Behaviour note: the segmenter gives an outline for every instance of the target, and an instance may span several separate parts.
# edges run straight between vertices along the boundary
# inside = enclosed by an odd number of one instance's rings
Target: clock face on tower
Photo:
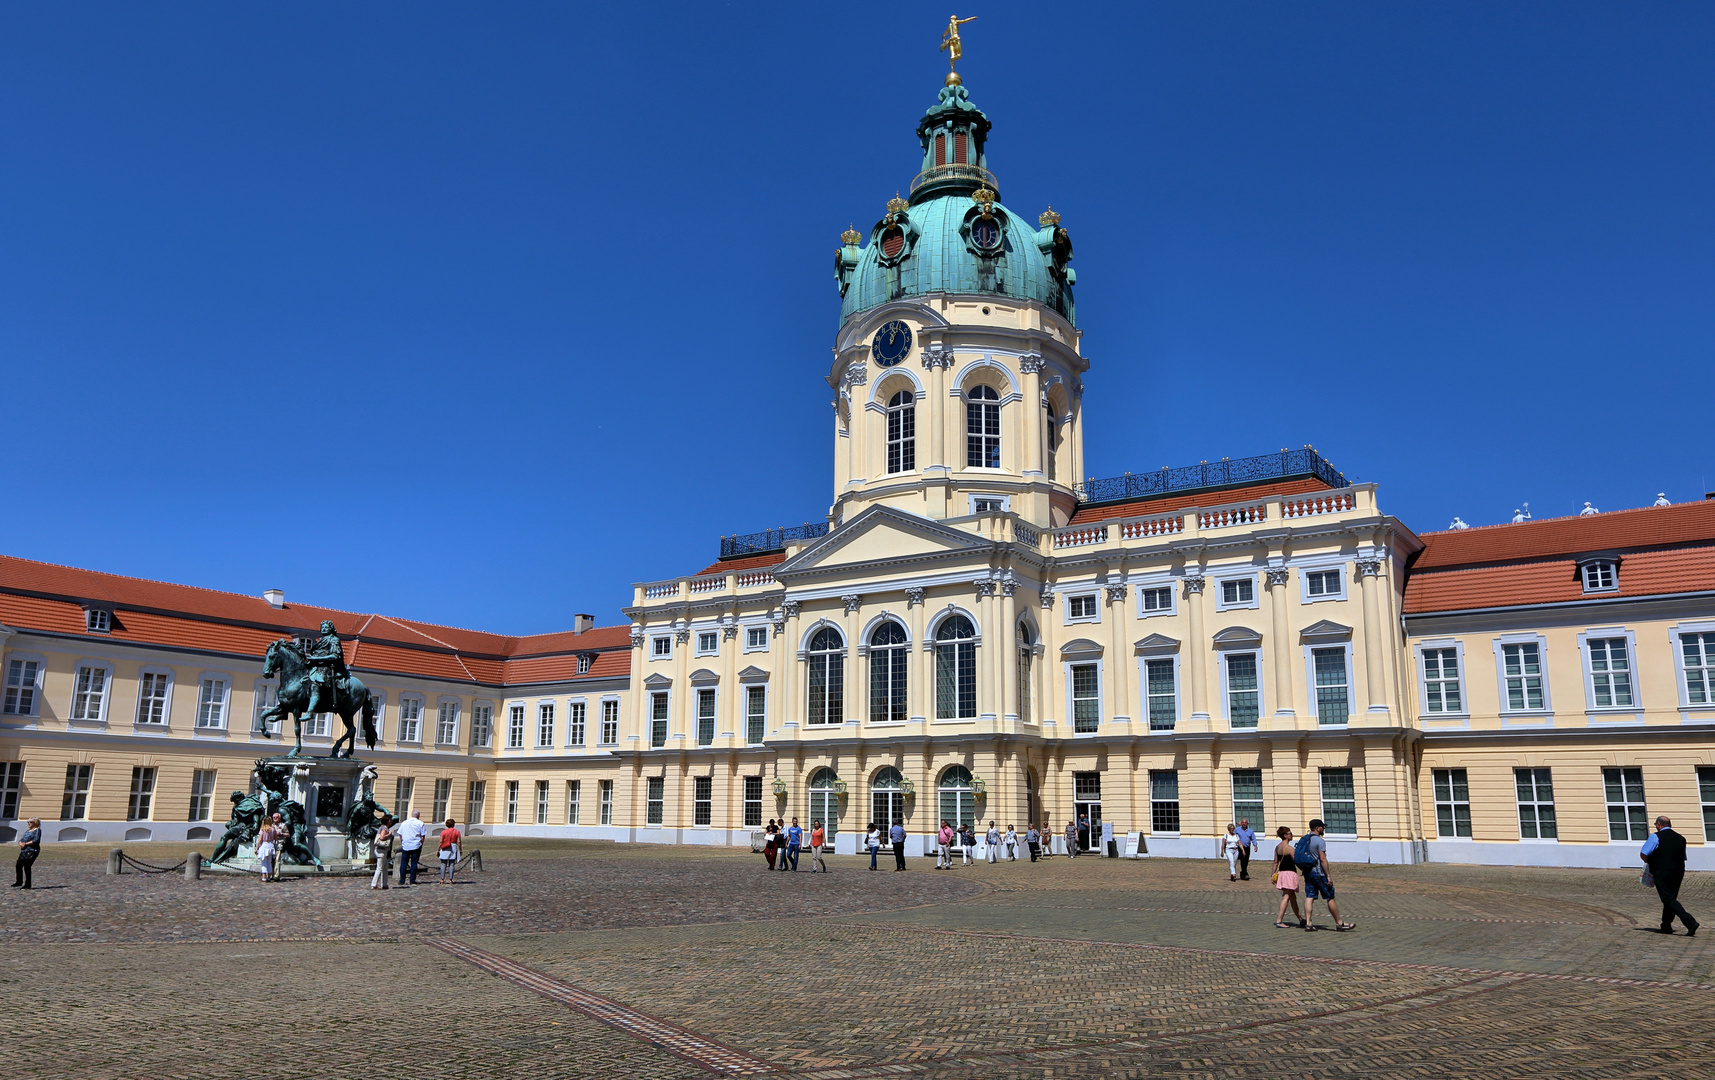
[[[912,345],[912,331],[904,321],[894,320],[883,325],[875,334],[872,345],[872,355],[878,366],[891,367],[903,361],[910,352]]]

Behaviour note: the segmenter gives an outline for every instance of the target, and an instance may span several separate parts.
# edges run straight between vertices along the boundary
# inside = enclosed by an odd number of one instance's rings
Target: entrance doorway
[[[1078,842],[1081,851],[1090,851],[1099,849],[1101,842],[1102,823],[1100,773],[1074,773],[1074,819],[1078,824]]]
[[[877,772],[871,783],[871,818],[882,830],[885,839],[888,828],[896,821],[903,822],[905,814],[903,784],[903,777],[895,767],[887,766]]]

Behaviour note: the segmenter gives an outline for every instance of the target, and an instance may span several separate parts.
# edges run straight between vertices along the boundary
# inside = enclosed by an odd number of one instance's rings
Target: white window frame
[[[534,782],[534,805],[533,824],[544,825],[549,824],[549,813],[551,798],[551,781],[543,779],[539,779]]]
[[[673,634],[653,634],[650,639],[649,657],[651,661],[660,660],[671,660],[673,656]]]
[[[214,809],[214,797],[218,787],[218,769],[193,769],[189,803],[187,807],[187,820],[193,822],[212,820]]]
[[[571,779],[566,781],[567,818],[566,824],[574,826],[578,825],[581,809],[581,779]]]
[[[256,725],[262,714],[278,703],[278,678],[256,679],[253,686],[252,707],[252,731],[256,730]],[[283,729],[284,718],[278,718],[268,723],[267,728],[270,734],[279,735]]]
[[[434,824],[444,823],[451,814],[451,803],[452,781],[450,777],[435,778],[432,796],[430,822]]]
[[[1619,592],[1618,571],[1619,560],[1613,558],[1597,558],[1580,561],[1578,569],[1583,595],[1615,593]],[[1596,579],[1596,584],[1592,585],[1592,578]],[[1606,583],[1601,580],[1605,575]]]
[[[1136,617],[1140,619],[1164,616],[1178,615],[1178,591],[1171,582],[1161,581],[1147,581],[1133,585],[1136,595]],[[1168,598],[1168,605],[1164,608],[1148,609],[1144,607],[1146,593],[1165,592]]]
[[[1092,624],[1101,624],[1101,605],[1099,597],[1100,589],[1090,588],[1087,592],[1081,591],[1063,593],[1063,625]],[[1073,605],[1075,601],[1087,601],[1090,610],[1090,614],[1080,615],[1074,614]]]
[[[1326,835],[1347,838],[1354,838],[1361,834],[1362,824],[1359,812],[1365,801],[1357,782],[1362,773],[1362,769],[1348,766],[1320,766],[1318,770],[1318,816],[1325,821],[1330,815],[1327,809],[1328,800],[1325,789],[1326,771],[1343,771],[1349,774],[1352,782],[1352,795],[1354,823],[1352,832],[1335,833],[1331,825],[1326,828]]]
[[[1180,785],[1179,769],[1174,768],[1147,770],[1145,780],[1147,786],[1150,809],[1149,823],[1151,836],[1169,838],[1180,836],[1184,821],[1184,794]],[[1164,807],[1170,805],[1174,808],[1173,812],[1178,819],[1179,828],[1172,830],[1155,830],[1157,805]],[[1166,777],[1171,776],[1174,790],[1172,799],[1156,798],[1156,776]]]
[[[694,655],[699,657],[704,656],[715,656],[719,654],[720,630],[716,629],[700,629],[695,632],[695,644]]]
[[[1348,599],[1348,579],[1346,569],[1347,563],[1343,560],[1338,562],[1307,564],[1295,567],[1300,581],[1301,597],[1301,604],[1343,600]],[[1333,573],[1337,588],[1335,593],[1312,594],[1310,588],[1310,575]]]
[[[198,692],[194,730],[204,732],[224,732],[229,728],[232,687],[232,676],[226,672],[201,672],[197,679]],[[221,700],[217,703],[220,712],[217,723],[204,723],[205,711],[209,703],[205,693],[207,684],[212,681],[219,681],[222,685]]]
[[[1715,634],[1715,621],[1702,621],[1679,624],[1669,628],[1669,640],[1673,653],[1680,708],[1684,710],[1708,711],[1715,712],[1715,650],[1715,646],[1704,646],[1703,650],[1709,662],[1703,670],[1705,675],[1705,701],[1695,703],[1690,700],[1689,674],[1685,664],[1683,638],[1687,635]]]
[[[157,804],[159,774],[157,766],[140,766],[133,766],[129,790],[126,821],[151,821],[153,810]]]
[[[742,683],[743,695],[745,745],[754,746],[763,745],[767,738],[770,703],[769,686],[767,680],[750,680]],[[750,707],[753,695],[760,690],[762,701],[762,740],[750,741],[750,730],[751,714]]]
[[[86,624],[86,632],[93,633],[107,634],[111,633],[113,621],[113,612],[106,608],[92,606],[85,608]]]
[[[996,493],[968,493],[967,498],[967,508],[968,514],[973,516],[979,513],[992,512],[1006,513],[1010,511],[1010,496]],[[978,510],[977,505],[979,500],[986,502],[999,503],[998,510]]]
[[[437,703],[435,741],[434,745],[438,747],[458,747],[461,701],[456,697],[441,697]],[[450,706],[451,712],[450,724],[451,730],[450,737],[442,737],[449,723],[446,712]]]
[[[579,653],[576,657],[575,674],[578,676],[585,676],[592,670],[595,654],[591,653]]]
[[[1467,840],[1474,839],[1472,810],[1469,790],[1468,767],[1447,767],[1431,769],[1431,791],[1439,839]],[[1453,831],[1449,834],[1441,831],[1442,809],[1446,808]],[[1464,825],[1467,831],[1463,836],[1457,832],[1460,824],[1459,811],[1462,806],[1464,811]],[[1457,783],[1464,782],[1466,790],[1464,799],[1460,799]],[[1444,775],[1447,782],[1445,799],[1441,782]]]
[[[1067,731],[1075,737],[1092,738],[1099,736],[1107,715],[1106,698],[1105,655],[1091,653],[1084,653],[1062,659],[1065,699],[1065,722]],[[1096,730],[1088,732],[1078,732],[1075,708],[1073,667],[1093,665],[1096,669]]]
[[[558,717],[557,702],[553,699],[539,699],[536,703],[536,735],[533,747],[539,749],[551,749],[554,745],[554,737],[558,727]]]
[[[645,809],[645,827],[665,827],[665,807],[666,797],[665,778],[661,776],[644,777]],[[660,797],[655,797],[658,790]]]
[[[412,693],[401,693],[398,698],[396,724],[396,745],[422,746],[422,731],[426,709],[424,695]],[[412,722],[411,737],[407,737],[406,722]]]
[[[467,816],[467,825],[482,824],[486,806],[486,779],[468,780],[466,792]]]
[[[743,653],[766,652],[769,647],[768,625],[763,624],[745,626],[743,629],[744,635]],[[757,642],[753,641],[753,635],[760,635],[761,641]]]
[[[1261,729],[1264,718],[1268,715],[1266,693],[1265,659],[1262,647],[1237,647],[1215,650],[1219,674],[1222,716],[1229,731],[1250,732]],[[1257,721],[1254,727],[1236,728],[1234,722],[1228,665],[1230,658],[1245,655],[1254,657],[1256,669]]]
[[[384,738],[387,729],[385,725],[386,691],[370,688],[371,695],[375,708],[375,726],[379,738]],[[305,718],[307,723],[309,718]]]
[[[1518,810],[1520,841],[1526,843],[1558,843],[1558,815],[1555,809],[1555,798],[1544,801],[1537,797],[1536,771],[1549,772],[1549,786],[1550,796],[1554,794],[1555,781],[1551,767],[1538,765],[1524,766],[1513,767],[1515,806]],[[1526,806],[1533,808],[1534,827],[1539,834],[1535,837],[1523,837],[1523,812]],[[1518,798],[1520,772],[1531,772],[1531,800],[1525,800]],[[1541,836],[1542,822],[1541,807],[1549,808],[1556,834],[1553,838]]]
[[[700,747],[712,746],[719,735],[719,701],[718,688],[713,685],[698,685],[693,687],[692,701],[693,709],[692,721],[695,726],[692,732],[693,743]],[[709,737],[707,741],[703,741],[703,704],[706,699],[709,704]]]
[[[415,775],[401,775],[396,778],[393,814],[397,820],[403,821],[409,817],[415,794]]]
[[[598,784],[598,823],[602,825],[609,825],[613,824],[614,790],[615,782],[611,779],[599,779]]]
[[[650,690],[644,699],[649,710],[644,721],[649,725],[644,734],[649,748],[654,749],[665,748],[671,741],[672,695],[670,689]],[[654,738],[655,726],[658,722],[663,725],[663,738],[658,744]],[[664,707],[658,710],[655,705],[659,702],[664,702]],[[662,712],[662,716],[656,717],[656,711]]]
[[[620,699],[616,696],[605,696],[600,700],[601,716],[599,722],[602,726],[598,731],[598,746],[617,746],[619,741],[620,723]],[[612,726],[613,738],[610,740],[605,737],[607,733],[610,708],[612,713]]]
[[[1454,638],[1423,639],[1414,645],[1415,679],[1418,685],[1419,715],[1427,720],[1467,720],[1470,716],[1470,701],[1465,654],[1462,640]],[[1457,686],[1461,707],[1457,710],[1430,711],[1429,703],[1429,681],[1425,672],[1423,654],[1425,650],[1443,651],[1449,649],[1453,651],[1457,674],[1453,681]],[[1449,680],[1441,679],[1437,682],[1445,682]]]
[[[88,820],[88,806],[90,793],[93,786],[93,762],[67,762],[66,785],[62,791],[62,807],[58,821],[73,821]]]
[[[712,775],[691,776],[693,816],[691,824],[693,828],[706,829],[712,827],[713,807],[714,800]]]
[[[486,699],[477,699],[472,702],[471,722],[469,726],[472,748],[492,748],[494,736],[494,723],[495,703]]]
[[[1247,610],[1260,609],[1260,590],[1258,586],[1258,575],[1254,570],[1247,573],[1234,574],[1228,573],[1214,577],[1216,611]],[[1225,600],[1227,585],[1248,582],[1251,595],[1248,600],[1236,600],[1230,603]]]
[[[1548,642],[1544,636],[1534,633],[1519,633],[1496,636],[1493,642],[1498,694],[1497,705],[1501,717],[1520,717],[1536,721],[1552,721],[1553,711],[1549,673]],[[1523,645],[1534,644],[1537,650],[1543,702],[1541,708],[1511,709],[1509,705],[1504,647],[1508,645]]]
[[[520,798],[520,781],[515,779],[505,781],[505,800],[504,815],[506,824],[517,824]]]
[[[1586,713],[1593,716],[1636,715],[1644,711],[1638,667],[1638,655],[1635,631],[1622,627],[1605,627],[1584,630],[1577,638],[1586,696]],[[1626,641],[1628,681],[1632,700],[1630,704],[1601,706],[1596,704],[1595,679],[1589,642],[1593,640],[1604,640],[1622,637]]]
[[[1182,709],[1182,684],[1179,651],[1145,650],[1137,654],[1137,673],[1141,711],[1142,730],[1154,734],[1169,735],[1183,718]],[[1170,661],[1172,665],[1174,691],[1173,696],[1173,725],[1167,728],[1154,728],[1151,707],[1151,697],[1148,678],[1148,663]]]
[[[104,725],[107,721],[112,694],[114,666],[112,662],[104,659],[83,658],[76,661],[73,666],[72,696],[66,716],[68,723]],[[101,687],[98,691],[83,690],[85,671],[93,679],[100,672]],[[94,715],[89,714],[87,698],[93,698]],[[85,715],[77,715],[81,709]]]
[[[1602,766],[1600,775],[1603,791],[1606,816],[1604,822],[1609,831],[1608,842],[1612,844],[1637,844],[1647,839],[1651,822],[1648,813],[1647,786],[1642,775],[1642,765],[1625,766]],[[1631,830],[1630,810],[1635,807],[1643,809],[1642,836],[1629,835],[1623,838],[1617,838],[1612,835],[1613,825],[1613,810],[1616,806],[1622,808],[1629,834]],[[1613,802],[1608,799],[1607,782],[1607,772],[1610,768],[1622,772],[1622,802]],[[1640,800],[1634,802],[1626,798],[1631,793],[1625,784],[1623,774],[1627,769],[1639,771]]]
[[[567,747],[583,747],[587,745],[588,733],[588,701],[581,697],[574,697],[567,700],[567,722],[565,726]]]
[[[1352,642],[1348,640],[1306,643],[1302,647],[1306,673],[1307,716],[1316,720],[1317,730],[1329,730],[1349,726],[1351,717],[1357,714],[1357,697]],[[1315,652],[1320,649],[1342,649],[1346,681],[1345,685],[1347,700],[1347,720],[1340,724],[1321,724],[1315,670]],[[1259,670],[1259,684],[1262,679]]]
[[[27,686],[30,691],[29,708],[12,711],[6,711],[3,715],[35,717],[39,715],[45,682],[46,658],[40,654],[22,651],[13,651],[5,654],[4,661],[0,666],[0,709],[6,708],[6,697],[9,692],[16,691],[14,699],[22,697],[22,692]],[[13,663],[19,664],[20,680],[18,686],[11,686]],[[33,676],[27,680],[22,678],[29,664],[35,664]]]

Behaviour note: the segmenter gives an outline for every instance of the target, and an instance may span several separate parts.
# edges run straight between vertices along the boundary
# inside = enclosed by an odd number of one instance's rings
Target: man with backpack
[[[1305,915],[1305,929],[1310,932],[1317,929],[1314,923],[1314,903],[1319,895],[1326,899],[1329,910],[1335,921],[1334,930],[1349,931],[1356,928],[1353,924],[1341,921],[1329,872],[1324,834],[1326,825],[1320,818],[1309,821],[1309,832],[1296,843],[1293,858],[1303,877],[1306,900]]]

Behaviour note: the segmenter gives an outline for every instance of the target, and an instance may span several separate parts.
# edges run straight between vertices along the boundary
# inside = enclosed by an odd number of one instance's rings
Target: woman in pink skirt
[[[1292,928],[1284,919],[1289,903],[1297,920],[1297,926],[1304,927],[1305,923],[1298,901],[1299,876],[1294,859],[1292,839],[1292,830],[1282,825],[1277,831],[1279,842],[1274,850],[1274,858],[1277,868],[1274,874],[1275,887],[1280,891],[1281,897],[1276,924],[1277,928]]]

